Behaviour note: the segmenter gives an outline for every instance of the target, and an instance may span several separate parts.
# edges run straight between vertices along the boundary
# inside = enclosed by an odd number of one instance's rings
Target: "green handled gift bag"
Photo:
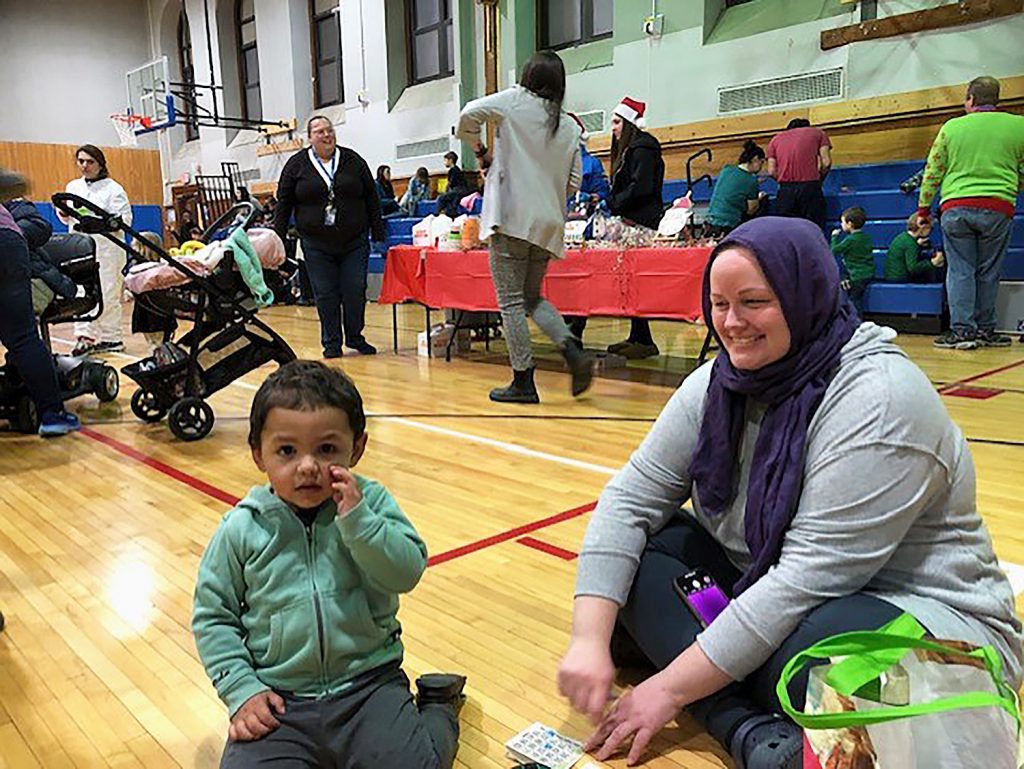
[[[1002,662],[993,646],[977,647],[958,641],[925,639],[926,630],[907,613],[877,631],[845,633],[823,640],[793,657],[784,669],[776,690],[784,711],[804,729],[804,769],[1019,769],[1022,765],[1019,743],[1020,721],[1017,695],[1004,680]],[[810,667],[804,711],[794,709],[790,697],[788,685],[806,667]]]

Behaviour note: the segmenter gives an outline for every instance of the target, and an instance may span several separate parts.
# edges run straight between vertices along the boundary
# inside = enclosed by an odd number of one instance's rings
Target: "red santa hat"
[[[579,126],[581,133],[581,140],[586,141],[589,137],[589,133],[579,117],[575,113],[569,112],[568,114],[575,122]]]
[[[631,98],[627,96],[617,105],[613,111],[614,114],[642,129],[645,125],[644,116],[646,108],[646,103]]]

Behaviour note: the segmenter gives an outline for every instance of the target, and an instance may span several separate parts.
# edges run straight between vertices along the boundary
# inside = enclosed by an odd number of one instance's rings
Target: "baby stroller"
[[[39,316],[40,334],[46,347],[52,350],[49,329],[54,324],[97,319],[103,312],[103,304],[98,265],[95,258],[95,244],[88,236],[76,233],[54,235],[40,250],[50,263],[75,282],[79,289],[77,296],[68,298],[53,294]],[[117,370],[101,361],[85,356],[54,355],[54,361],[63,400],[68,400],[92,392],[102,403],[114,400],[119,392],[119,378]],[[35,405],[15,367],[7,363],[0,370],[0,418],[5,419],[19,432],[34,433],[38,430],[39,420]]]
[[[161,270],[169,266],[179,284],[132,294],[151,312],[190,322],[193,327],[176,342],[165,343],[151,356],[124,367],[121,371],[139,385],[131,399],[132,412],[141,420],[155,424],[167,416],[171,432],[182,441],[198,440],[208,435],[214,424],[214,411],[204,399],[271,360],[283,365],[297,357],[285,340],[257,317],[258,307],[235,264],[236,258],[229,248],[212,271],[205,275],[164,250],[160,244],[148,241],[119,218],[73,194],[59,192],[53,196],[54,205],[65,214],[80,221],[85,231],[107,236],[119,228],[159,256]],[[220,234],[248,229],[260,211],[252,202],[236,203],[210,226],[201,240],[209,244]],[[147,261],[134,245],[117,241],[129,254],[129,264]]]

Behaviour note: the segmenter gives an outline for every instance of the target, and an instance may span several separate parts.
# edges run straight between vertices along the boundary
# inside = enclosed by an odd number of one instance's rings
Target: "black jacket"
[[[446,192],[454,193],[463,191],[467,194],[471,191],[471,187],[462,169],[457,165],[453,165],[448,171]]]
[[[662,190],[665,168],[659,142],[652,135],[638,130],[633,140],[626,150],[622,164],[612,181],[611,193],[607,201],[611,213],[653,229],[657,228],[663,213]]]
[[[49,240],[52,234],[52,226],[38,211],[32,202],[22,199],[9,201],[4,204],[22,231],[28,244],[31,277],[40,279],[56,293],[69,299],[75,296],[77,287],[73,280],[52,264],[40,250]]]
[[[327,227],[324,222],[328,191],[323,179],[310,158],[308,149],[304,149],[295,154],[287,161],[279,179],[273,228],[284,240],[293,211],[299,236],[314,246],[332,252],[346,250],[358,239],[366,239],[369,231],[376,241],[384,241],[386,237],[375,181],[364,159],[352,149],[340,147],[340,156],[333,183],[336,213],[334,226]]]

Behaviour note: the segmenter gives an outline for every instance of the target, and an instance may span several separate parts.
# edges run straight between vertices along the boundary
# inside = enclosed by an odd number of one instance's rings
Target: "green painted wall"
[[[404,0],[386,0],[385,9],[385,28],[388,86],[388,111],[392,110],[408,83],[408,66],[406,48],[406,28]]]
[[[732,40],[811,21],[849,13],[851,6],[841,4],[840,0],[755,0],[751,2],[729,8],[722,8],[716,19],[705,26],[705,40],[708,44]],[[712,26],[710,33],[707,26]]]

